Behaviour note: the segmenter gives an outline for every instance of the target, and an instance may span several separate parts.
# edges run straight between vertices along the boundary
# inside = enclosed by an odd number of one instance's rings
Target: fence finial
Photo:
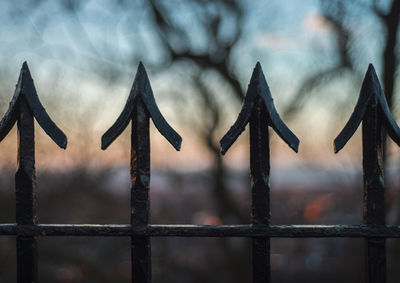
[[[0,141],[7,135],[15,123],[17,123],[18,131],[18,167],[15,177],[16,203],[16,221],[18,225],[34,225],[38,223],[37,210],[35,160],[35,149],[34,120],[35,118],[43,129],[58,146],[65,149],[67,144],[67,138],[64,133],[60,130],[50,118],[43,107],[38,97],[27,63],[24,61],[20,74],[16,88],[8,110],[3,118],[0,122]],[[37,243],[35,237],[18,234],[16,243],[17,249],[17,282],[37,282]]]
[[[11,129],[17,120],[19,108],[19,103],[23,96],[25,98],[32,113],[41,127],[59,147],[65,149],[67,145],[67,138],[64,134],[51,119],[42,105],[38,97],[30,71],[26,62],[24,62],[22,67],[17,85],[8,110],[0,122],[0,140],[1,142]]]
[[[104,150],[121,134],[131,120],[134,106],[139,96],[141,98],[146,108],[156,127],[159,131],[170,143],[176,150],[180,150],[182,139],[179,134],[175,132],[165,119],[160,112],[155,100],[147,74],[142,62],[140,62],[137,71],[129,96],[122,112],[116,121],[107,131],[102,137],[102,141],[101,148]]]
[[[362,84],[360,94],[357,103],[349,120],[343,129],[334,141],[334,150],[336,154],[342,149],[355,132],[360,124],[365,118],[366,111],[369,104],[376,100],[380,111],[379,112],[381,118],[384,126],[392,140],[400,146],[400,130],[392,116],[388,107],[385,96],[374,68],[370,63]]]
[[[352,114],[349,120],[339,135],[334,141],[335,153],[341,150],[357,129],[362,120],[363,172],[364,185],[363,194],[363,223],[366,225],[377,226],[381,226],[385,225],[385,197],[383,151],[384,139],[382,139],[382,127],[385,127],[391,137],[396,143],[400,145],[400,130],[390,113],[378,78],[372,65],[370,64],[366,73],[361,89],[358,101]],[[386,240],[383,238],[367,237],[366,240],[366,282],[386,282]]]
[[[244,130],[250,119],[257,97],[261,97],[265,105],[269,118],[269,124],[286,143],[296,152],[298,152],[299,140],[284,123],[281,119],[273,103],[273,99],[268,85],[259,62],[258,61],[253,71],[253,72],[243,104],[242,108],[237,119],[233,125],[220,141],[222,154],[225,154],[230,147]]]

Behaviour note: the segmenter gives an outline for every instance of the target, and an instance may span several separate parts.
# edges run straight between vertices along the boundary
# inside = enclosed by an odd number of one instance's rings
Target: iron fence
[[[101,237],[110,236],[131,237],[131,260],[132,282],[138,283],[151,282],[151,237],[246,237],[252,239],[252,283],[270,282],[270,238],[324,238],[328,237],[365,238],[366,260],[366,280],[370,283],[386,282],[386,238],[400,238],[400,226],[389,226],[385,224],[384,191],[382,156],[383,127],[396,143],[400,146],[400,130],[390,113],[386,100],[373,66],[369,66],[361,88],[359,99],[349,120],[334,142],[336,153],[341,150],[362,122],[364,197],[363,206],[364,212],[362,225],[270,225],[270,214],[269,179],[270,167],[268,126],[272,127],[276,132],[294,151],[298,150],[299,140],[281,120],[274,106],[271,94],[260,64],[255,66],[242,108],[236,121],[221,141],[221,150],[223,155],[250,123],[250,166],[252,185],[252,223],[247,225],[149,225],[150,156],[149,121],[150,117],[159,131],[172,145],[176,150],[180,149],[182,139],[169,125],[159,111],[144,67],[140,62],[133,85],[124,109],[112,127],[103,135],[101,148],[105,150],[124,130],[132,119],[131,142],[131,223],[124,225],[110,225],[88,224],[75,225],[63,224],[39,224],[36,211],[34,128],[34,118],[56,144],[65,149],[67,144],[67,138],[48,116],[39,99],[28,67],[25,61],[22,68],[15,92],[8,110],[0,123],[0,142],[17,122],[19,144],[18,149],[18,168],[15,176],[16,192],[16,223],[0,224],[0,235],[14,235],[17,239],[17,282],[38,282],[36,237],[67,236],[88,236]]]

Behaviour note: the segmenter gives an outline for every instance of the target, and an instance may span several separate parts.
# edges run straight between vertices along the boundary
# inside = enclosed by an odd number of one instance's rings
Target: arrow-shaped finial
[[[392,140],[400,146],[400,130],[392,116],[386,101],[385,96],[374,68],[370,63],[362,84],[359,98],[352,114],[349,120],[343,129],[334,141],[334,149],[335,153],[339,152],[353,135],[364,118],[365,120],[366,111],[370,103],[376,102],[379,108],[379,113],[384,126]]]
[[[15,123],[17,123],[18,133],[18,167],[15,177],[16,201],[16,221],[18,225],[31,225],[38,223],[37,212],[36,198],[35,149],[34,120],[36,117],[37,122],[58,146],[65,149],[67,144],[67,138],[64,133],[60,130],[50,118],[43,107],[38,97],[27,63],[24,61],[20,74],[16,88],[8,110],[3,118],[0,122],[0,142],[7,135]],[[18,282],[37,282],[37,245],[35,237],[18,235],[17,238],[17,264]]]
[[[274,105],[270,90],[259,62],[258,61],[253,71],[253,72],[247,92],[245,96],[242,108],[237,119],[233,125],[220,141],[222,154],[225,154],[230,147],[244,130],[250,119],[257,97],[260,97],[264,102],[269,118],[269,124],[286,143],[296,152],[298,151],[299,140],[283,122],[280,117]]]
[[[363,202],[363,223],[366,225],[385,225],[385,197],[383,151],[382,127],[385,127],[390,137],[400,146],[400,130],[390,113],[384,94],[373,66],[370,64],[366,73],[361,89],[358,101],[352,114],[349,120],[339,135],[334,141],[335,153],[341,150],[357,129],[362,120],[363,174],[364,183]],[[385,282],[386,274],[386,244],[384,238],[366,238],[366,270],[368,270],[366,277],[366,282]]]
[[[121,134],[131,120],[135,104],[139,97],[143,102],[156,127],[160,132],[170,143],[176,150],[180,150],[182,139],[171,127],[164,118],[160,112],[155,100],[146,71],[142,63],[140,61],[133,85],[123,110],[116,121],[102,137],[102,141],[101,148],[104,150]]]
[[[275,108],[271,94],[260,64],[258,61],[253,72],[247,92],[244,98],[243,106],[235,123],[220,141],[222,154],[226,152],[244,130],[247,124],[249,124],[250,148],[250,172],[252,183],[251,193],[252,197],[252,211],[251,216],[254,227],[261,225],[265,226],[270,224],[270,188],[269,184],[270,166],[269,135],[268,126],[271,126],[278,134],[294,151],[298,151],[299,140],[297,138],[281,120]],[[252,238],[253,278],[258,278],[260,282],[270,282],[270,238]]]
[[[150,185],[150,146],[149,123],[151,117],[156,127],[167,140],[173,145],[176,150],[180,149],[182,139],[170,126],[166,121],[160,112],[156,104],[149,80],[144,67],[140,62],[129,96],[122,112],[116,121],[102,137],[102,143],[101,148],[104,150],[118,137],[132,120],[131,143],[130,169],[131,187],[131,224],[133,228],[148,226],[150,211],[149,195]],[[137,236],[131,236],[132,278],[132,282],[151,282],[151,245],[149,237]]]
[[[67,145],[67,138],[64,134],[51,119],[42,105],[38,97],[30,71],[26,62],[24,62],[22,67],[17,85],[12,99],[9,108],[0,123],[0,140],[1,142],[11,129],[17,120],[18,116],[19,106],[21,99],[25,98],[32,113],[41,127],[59,147],[65,149]]]

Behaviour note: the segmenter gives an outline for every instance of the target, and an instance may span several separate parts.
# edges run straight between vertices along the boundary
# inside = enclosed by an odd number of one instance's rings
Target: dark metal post
[[[155,101],[148,77],[144,67],[140,62],[132,88],[127,100],[125,107],[116,121],[102,137],[102,144],[101,148],[105,150],[122,132],[126,128],[130,121],[132,121],[131,143],[131,165],[130,169],[131,181],[131,228],[139,230],[148,229],[149,214],[150,208],[149,194],[150,174],[150,147],[149,124],[149,119],[151,117],[156,127],[165,138],[174,146],[176,150],[180,149],[182,139],[170,126],[161,114]],[[147,283],[151,282],[151,251],[150,238],[147,236],[136,236],[131,238],[132,282],[139,283]]]
[[[366,110],[362,126],[363,153],[364,195],[363,207],[364,211],[363,216],[364,224],[371,225],[385,225],[384,187],[383,166],[382,161],[383,159],[381,121],[378,111],[378,102],[376,97],[371,97],[370,101]],[[382,283],[386,282],[386,238],[366,238],[366,262],[367,274],[366,278],[368,283]]]
[[[18,225],[32,225],[38,223],[36,210],[37,204],[35,188],[35,160],[34,137],[34,117],[43,129],[53,140],[56,144],[65,149],[67,144],[67,138],[63,132],[57,127],[48,115],[41,103],[38,97],[27,63],[24,61],[16,88],[8,110],[0,122],[0,143],[9,132],[17,121],[18,133],[18,169],[15,176],[16,190],[16,220]],[[17,232],[17,279],[18,283],[28,283],[37,282],[37,243],[33,236],[22,235]]]
[[[269,184],[270,164],[269,141],[268,128],[266,127],[269,123],[265,105],[260,97],[257,97],[250,119],[250,167],[252,182],[252,223],[255,227],[259,225],[270,225],[270,189]],[[270,282],[270,238],[252,238],[252,273],[253,278],[252,282],[257,283],[263,283]]]
[[[131,160],[130,173],[132,185],[131,192],[131,225],[134,227],[145,227],[148,225],[150,208],[149,199],[150,167],[150,149],[149,126],[149,116],[143,102],[138,98],[135,104],[132,119],[131,146]],[[147,283],[151,282],[151,253],[150,238],[142,236],[132,237],[132,247],[131,252],[132,262],[132,282],[139,283]]]
[[[222,154],[225,154],[230,147],[241,133],[245,130],[246,125],[250,123],[250,166],[252,182],[252,225],[256,228],[265,227],[270,225],[270,191],[269,182],[270,166],[269,135],[268,126],[271,126],[282,139],[296,152],[298,151],[299,140],[282,121],[273,103],[272,95],[271,94],[260,64],[258,61],[252,75],[244,100],[242,108],[237,119],[233,125],[220,141]],[[267,237],[252,237],[252,269],[253,283],[266,283],[270,282],[270,239]]]
[[[363,176],[364,182],[363,221],[366,225],[380,228],[385,226],[383,161],[382,128],[383,126],[393,141],[400,145],[400,130],[391,114],[378,78],[375,71],[374,67],[370,64],[366,73],[361,89],[358,101],[349,120],[343,129],[334,141],[335,153],[340,151],[352,136],[362,121],[363,159]],[[386,255],[385,238],[379,237],[368,237],[366,240],[366,282],[371,283],[382,283],[386,282]]]
[[[36,208],[37,204],[35,188],[35,161],[34,138],[34,119],[25,97],[20,97],[18,118],[17,123],[19,140],[18,151],[18,169],[15,176],[16,192],[16,219],[17,223],[22,225],[27,224],[37,224],[37,217]],[[35,237],[23,236],[17,236],[17,283],[37,282],[37,243]]]

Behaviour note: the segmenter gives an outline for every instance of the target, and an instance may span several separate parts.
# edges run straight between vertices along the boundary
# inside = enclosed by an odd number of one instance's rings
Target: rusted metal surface
[[[373,66],[370,64],[363,82],[359,98],[353,113],[345,127],[335,140],[335,152],[337,152],[342,148],[355,132],[362,120],[363,164],[364,192],[363,215],[363,221],[365,225],[378,226],[385,226],[385,221],[384,178],[383,173],[382,126],[385,127],[392,139],[399,145],[400,137],[400,130],[390,113],[381,87],[377,76]],[[370,283],[386,282],[386,251],[385,238],[369,237],[366,240],[366,280]]]
[[[334,147],[335,153],[339,152],[353,135],[361,123],[368,114],[366,112],[371,100],[376,100],[380,121],[393,141],[400,146],[400,129],[391,114],[384,95],[373,65],[371,63],[369,66],[362,85],[358,101],[350,118],[341,132],[334,140]]]
[[[385,244],[386,238],[400,238],[400,226],[389,226],[385,224],[384,190],[382,159],[382,126],[394,141],[400,146],[400,130],[390,113],[381,87],[373,66],[369,67],[362,85],[359,99],[349,120],[334,142],[336,152],[340,151],[352,136],[362,121],[363,137],[364,207],[364,223],[360,225],[270,225],[270,206],[269,185],[270,159],[268,126],[272,127],[278,134],[294,151],[298,150],[299,140],[281,120],[274,106],[271,94],[259,63],[256,64],[242,107],[237,120],[220,142],[223,155],[245,129],[246,125],[250,123],[250,165],[252,181],[252,223],[248,225],[149,225],[150,153],[149,124],[150,117],[164,137],[179,151],[182,139],[167,123],[157,107],[144,66],[140,62],[126,105],[115,123],[102,137],[102,149],[106,149],[122,132],[132,120],[131,145],[131,223],[124,225],[109,225],[87,224],[76,225],[60,224],[38,224],[36,211],[35,178],[34,118],[45,131],[60,147],[66,148],[67,138],[49,117],[39,100],[28,66],[24,63],[10,106],[0,123],[0,142],[17,122],[19,143],[18,152],[18,169],[15,177],[16,183],[16,223],[8,224],[0,224],[0,235],[15,235],[17,239],[17,260],[18,282],[37,282],[37,248],[36,237],[58,236],[131,237],[132,265],[132,281],[136,283],[141,282],[151,283],[151,252],[150,237],[246,237],[252,239],[253,282],[270,282],[270,238],[326,238],[341,237],[366,239],[366,279],[368,283],[386,282],[386,259]]]
[[[58,146],[65,149],[67,145],[67,138],[64,134],[51,119],[42,105],[38,97],[30,71],[26,62],[24,62],[21,71],[17,85],[10,105],[5,115],[0,122],[0,140],[1,142],[11,129],[17,120],[18,119],[19,103],[23,96],[26,101],[29,109],[41,127]]]
[[[269,140],[268,126],[271,126],[286,143],[296,152],[298,151],[299,140],[297,138],[281,120],[275,108],[271,94],[260,64],[258,61],[252,75],[250,82],[243,104],[242,109],[235,123],[221,140],[221,150],[224,155],[229,148],[243,131],[248,123],[250,124],[250,166],[252,185],[252,225],[255,227],[262,225],[268,226],[270,223],[270,189],[269,185],[270,165]],[[253,237],[252,242],[252,274],[254,283],[270,282],[270,240],[268,237],[258,238]]]
[[[19,110],[17,123],[18,129],[19,144],[18,151],[18,169],[15,176],[16,196],[16,220],[18,224],[33,224],[37,223],[37,210],[35,164],[34,137],[34,120],[25,97],[19,98]],[[17,267],[18,271],[17,282],[37,282],[37,245],[35,237],[17,236]]]
[[[131,225],[134,227],[144,227],[148,224],[150,211],[149,187],[150,179],[150,150],[149,127],[149,117],[140,96],[136,101],[132,117],[131,148],[131,160],[130,173],[132,185],[131,190]],[[151,249],[149,237],[132,237],[132,282],[151,282]]]
[[[146,107],[146,108],[156,127],[160,132],[171,144],[176,150],[180,150],[182,139],[172,128],[166,121],[160,112],[154,98],[152,90],[146,71],[142,63],[140,62],[129,96],[122,112],[116,121],[102,137],[102,149],[105,150],[123,131],[131,120],[134,108],[135,100],[140,96]]]
[[[261,225],[270,225],[270,190],[269,183],[270,165],[269,146],[268,123],[268,118],[265,105],[259,97],[255,103],[250,120],[250,166],[252,185],[252,223],[254,226]],[[270,282],[270,238],[257,239],[253,238],[252,245],[253,282]]]
[[[271,126],[276,132],[294,151],[298,151],[299,140],[282,121],[273,103],[273,99],[261,67],[261,65],[258,61],[255,66],[249,86],[245,96],[242,108],[237,119],[233,125],[220,141],[222,154],[225,154],[230,147],[244,130],[247,124],[249,123],[257,98],[261,98],[265,104],[269,119],[269,123],[264,127]]]
[[[289,238],[361,238],[365,237],[384,238],[400,238],[400,226],[341,225],[259,225],[257,226],[251,225],[158,225],[150,224],[145,227],[133,227],[129,224],[111,225],[87,224],[44,224],[30,225],[8,224],[0,224],[0,235],[6,235],[37,236],[42,237],[65,236],[78,236],[119,237],[139,236],[160,237],[266,237]]]
[[[149,120],[151,117],[156,127],[167,140],[173,145],[176,150],[180,149],[182,139],[169,125],[163,117],[156,104],[147,74],[142,63],[140,62],[131,91],[125,106],[122,112],[114,124],[102,137],[102,149],[106,149],[122,132],[132,120],[130,173],[131,179],[131,226],[137,228],[146,229],[149,221],[150,203],[149,195],[150,175],[150,149]],[[139,283],[147,283],[151,282],[151,249],[150,238],[147,236],[132,236],[131,241],[131,250],[132,282]]]
[[[30,72],[27,63],[24,61],[14,95],[9,108],[4,117],[0,122],[0,141],[6,136],[16,122],[18,130],[18,168],[15,176],[16,198],[16,220],[19,225],[29,225],[38,223],[37,212],[35,160],[34,133],[34,117],[49,136],[61,147],[66,149],[67,139],[63,132],[55,125],[46,112],[38,98]],[[35,237],[17,234],[17,280],[19,283],[24,282],[37,282],[37,243]]]

